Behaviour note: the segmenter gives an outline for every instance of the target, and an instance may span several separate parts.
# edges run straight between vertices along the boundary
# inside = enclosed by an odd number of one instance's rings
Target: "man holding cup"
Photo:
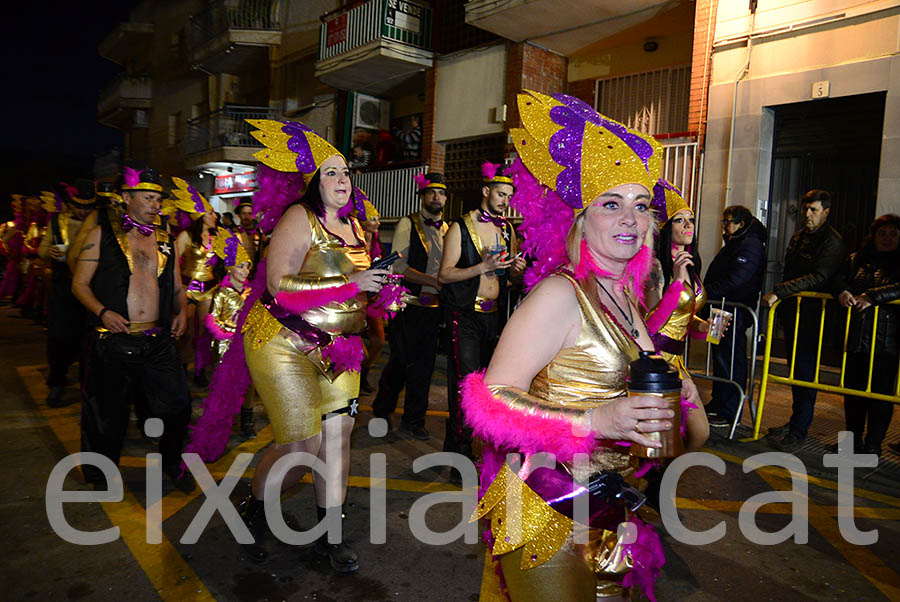
[[[508,276],[520,278],[526,266],[525,260],[516,254],[516,238],[511,224],[503,217],[514,191],[512,179],[499,172],[499,165],[486,162],[482,166],[483,179],[482,198],[479,207],[467,213],[452,224],[445,238],[439,280],[443,286],[440,296],[447,320],[449,340],[448,350],[448,417],[443,451],[462,453],[472,459],[471,430],[466,425],[460,405],[459,384],[466,375],[487,367],[503,326],[506,314],[506,292]]]
[[[49,407],[61,407],[65,403],[63,398],[66,384],[66,375],[69,367],[78,357],[82,347],[85,316],[84,308],[71,292],[72,273],[66,261],[69,244],[74,241],[85,218],[95,207],[96,199],[93,180],[77,179],[73,186],[62,182],[49,195],[54,196],[58,211],[52,213],[49,226],[44,233],[38,252],[40,258],[52,260],[51,267],[52,272],[48,321],[47,354],[49,369],[47,384],[50,391],[46,401]]]

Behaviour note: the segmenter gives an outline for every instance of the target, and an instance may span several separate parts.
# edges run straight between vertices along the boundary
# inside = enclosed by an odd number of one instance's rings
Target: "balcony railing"
[[[222,34],[232,29],[264,31],[279,31],[281,27],[281,3],[277,0],[217,0],[209,5],[204,11],[190,18],[190,26],[188,36],[188,47],[193,50],[213,40]]]
[[[431,44],[431,7],[409,0],[370,0],[346,11],[327,16],[320,28],[319,60],[325,60],[364,45],[376,39],[385,39],[415,47],[430,50]]]
[[[259,147],[259,142],[249,133],[253,128],[244,120],[249,119],[274,119],[278,116],[276,111],[268,107],[227,107],[202,116],[188,120],[184,145],[185,155],[191,155],[223,147]]]
[[[152,78],[146,74],[133,74],[123,73],[116,77],[103,88],[98,98],[98,110],[102,113],[119,108],[148,108],[152,97]]]
[[[362,173],[352,175],[352,183],[364,191],[378,210],[382,219],[395,219],[409,214],[418,209],[420,205],[420,201],[416,194],[416,188],[414,182],[414,175],[427,172],[427,167],[422,165],[397,169]]]

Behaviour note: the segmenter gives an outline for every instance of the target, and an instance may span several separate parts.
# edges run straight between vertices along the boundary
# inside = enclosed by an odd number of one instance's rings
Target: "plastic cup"
[[[488,247],[487,254],[494,256],[498,255],[502,255],[507,252],[506,246],[502,244],[496,244]],[[499,269],[494,271],[497,276],[501,275],[506,271],[503,269]]]
[[[66,258],[65,256],[67,249],[68,245],[64,244],[56,244],[52,246],[54,246],[62,255],[55,260],[58,262],[65,262]]]
[[[729,320],[734,314],[717,308],[711,308],[709,320],[709,329],[707,333],[707,342],[718,345],[726,329]]]

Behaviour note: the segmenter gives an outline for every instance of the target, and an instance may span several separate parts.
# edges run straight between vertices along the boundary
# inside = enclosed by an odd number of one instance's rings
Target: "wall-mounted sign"
[[[240,174],[230,174],[220,175],[216,177],[214,189],[214,194],[223,194],[252,191],[256,189],[256,172],[248,172]]]
[[[326,31],[327,35],[326,42],[326,46],[330,47],[346,41],[347,39],[348,13],[344,13],[326,22]]]
[[[385,11],[385,24],[391,26],[417,33],[421,33],[421,22],[424,10],[422,6],[403,0],[387,0]]]

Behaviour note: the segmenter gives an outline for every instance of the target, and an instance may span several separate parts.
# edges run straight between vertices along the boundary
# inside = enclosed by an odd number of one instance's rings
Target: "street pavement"
[[[155,451],[153,443],[142,439],[136,425],[131,427],[120,467],[125,487],[123,500],[64,504],[64,516],[71,526],[84,532],[119,527],[117,540],[91,547],[66,542],[50,525],[45,499],[49,475],[59,460],[79,450],[79,394],[74,381],[66,393],[71,404],[55,410],[47,407],[45,340],[42,328],[5,305],[0,310],[0,478],[6,493],[0,505],[3,530],[0,596],[5,600],[79,600],[376,601],[401,600],[478,601],[484,546],[459,540],[437,546],[422,542],[412,533],[411,520],[426,504],[425,525],[434,532],[450,531],[468,517],[475,491],[461,491],[450,482],[448,469],[414,471],[413,461],[441,449],[446,411],[445,358],[439,357],[426,426],[433,436],[429,442],[369,434],[371,395],[365,397],[352,440],[353,455],[345,526],[347,538],[360,554],[360,570],[351,576],[340,576],[306,547],[273,542],[271,562],[262,566],[246,561],[222,517],[215,513],[195,544],[181,541],[205,500],[201,490],[185,496],[163,478],[162,504],[149,510],[162,516],[162,543],[147,543],[145,455]],[[676,505],[684,526],[696,532],[724,523],[725,535],[715,542],[696,546],[677,541],[652,511],[642,515],[660,530],[667,561],[656,587],[657,600],[711,601],[716,600],[900,600],[900,462],[887,451],[878,469],[857,469],[853,495],[856,524],[862,531],[877,530],[877,542],[862,547],[845,542],[839,528],[837,471],[823,466],[823,447],[834,442],[843,422],[839,397],[821,394],[808,444],[798,455],[805,470],[792,474],[771,465],[754,470],[743,464],[748,457],[771,450],[763,440],[748,441],[749,429],[742,425],[734,442],[715,429],[704,451],[724,461],[725,475],[697,465],[686,470],[678,483]],[[754,506],[756,526],[773,533],[791,523],[791,504],[746,502],[753,496],[793,488],[807,491],[793,500],[809,510],[797,519],[808,528],[808,542],[761,545],[746,538],[737,517]],[[255,453],[272,442],[263,407],[256,407],[258,438],[244,441],[234,433],[226,456],[207,467],[218,482],[240,453]],[[283,507],[289,523],[308,530],[316,521],[312,489],[307,481],[284,494]],[[783,424],[790,413],[789,389],[775,386],[766,403],[763,428]],[[373,482],[385,489],[386,543],[370,543]],[[387,479],[371,480],[370,456],[384,453]],[[65,478],[65,490],[91,492],[76,470]],[[247,492],[255,460],[235,488],[234,499]],[[900,419],[895,418],[888,441],[900,439]],[[195,416],[204,392],[195,390]],[[701,382],[705,399],[709,388]],[[369,378],[377,383],[377,370]]]

